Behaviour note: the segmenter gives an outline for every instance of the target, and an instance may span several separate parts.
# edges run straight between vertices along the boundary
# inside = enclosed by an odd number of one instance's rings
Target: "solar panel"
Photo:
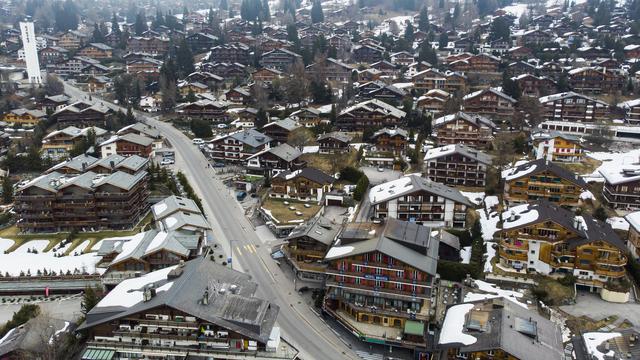
[[[516,316],[514,326],[515,330],[525,335],[536,338],[537,334],[537,326],[535,322],[517,317]]]

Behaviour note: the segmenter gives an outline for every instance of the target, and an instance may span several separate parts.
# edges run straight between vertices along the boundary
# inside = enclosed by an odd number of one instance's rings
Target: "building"
[[[198,235],[202,238],[206,238],[206,233],[211,230],[210,226],[197,204],[192,200],[188,198],[177,196],[169,196],[151,207],[152,214],[155,222],[158,228],[166,232],[177,231],[187,234]]]
[[[632,328],[619,328],[608,331],[583,332],[580,336],[575,336],[572,340],[575,360],[608,359],[631,359],[640,358],[640,347],[637,346],[640,339],[640,333],[636,330]]]
[[[25,55],[25,59],[27,71],[28,81],[31,84],[41,84],[42,80],[38,55],[36,44],[36,39],[34,27],[34,22],[20,22],[21,36],[23,46]]]
[[[367,44],[363,45],[356,45],[352,47],[353,60],[358,63],[366,63],[371,64],[382,60],[385,50],[382,46],[375,46]]]
[[[153,148],[153,139],[146,136],[139,135],[134,133],[129,133],[122,135],[116,135],[103,142],[98,145],[100,149],[101,157],[104,158],[114,154],[125,156],[125,157],[135,155],[145,158],[152,156]]]
[[[93,104],[81,101],[76,102],[63,107],[52,114],[59,127],[75,126],[79,128],[90,126],[106,127],[106,121],[112,112],[112,110],[106,106],[97,103]]]
[[[39,55],[40,62],[44,65],[54,64],[65,60],[68,58],[69,52],[68,50],[60,47],[54,46],[49,46],[40,50]]]
[[[532,142],[533,152],[536,159],[545,159],[549,161],[571,163],[581,162],[584,157],[584,148],[581,143],[580,138],[576,136],[553,131],[551,132],[540,132],[531,134]]]
[[[374,133],[371,138],[375,145],[375,150],[379,152],[390,153],[397,156],[401,156],[405,154],[407,148],[409,137],[408,133],[406,130],[398,128],[383,128]]]
[[[433,89],[428,91],[423,95],[418,98],[416,102],[416,108],[431,115],[434,119],[443,113],[446,102],[452,97],[449,93],[443,90]]]
[[[438,118],[433,121],[433,127],[436,135],[437,143],[439,146],[448,145],[462,144],[479,149],[487,149],[491,147],[494,138],[493,133],[497,128],[495,124],[488,118],[478,115],[469,114],[465,112],[456,112],[458,113],[448,115]]]
[[[245,167],[247,172],[261,175],[269,177],[272,177],[281,172],[288,171],[294,171],[306,167],[306,161],[300,159],[302,152],[286,143],[283,143],[275,147],[267,149],[250,156],[246,159],[246,163]]]
[[[42,111],[47,112],[49,111],[54,112],[62,108],[68,104],[70,98],[65,95],[61,94],[61,95],[50,96],[46,96],[41,100],[37,102],[38,106]]]
[[[15,327],[9,330],[2,339],[0,343],[0,358],[9,360],[20,359],[34,359],[46,357],[48,345],[56,341],[64,341],[62,337],[67,335],[75,329],[76,325],[65,320],[54,318],[47,314],[40,313],[34,318],[29,319],[26,323]]]
[[[143,57],[130,60],[127,60],[126,65],[126,71],[127,73],[135,76],[143,81],[148,82],[157,81],[159,80],[160,70],[164,62],[150,57]]]
[[[307,167],[293,171],[283,171],[274,176],[271,181],[271,190],[268,195],[273,198],[290,199],[294,199],[302,201],[311,201],[320,203],[323,199],[324,195],[330,192],[336,179],[315,168]]]
[[[628,250],[624,243],[607,223],[600,222],[585,214],[579,216],[560,206],[543,201],[512,206],[502,214],[502,228],[498,231],[500,264],[507,268],[545,275],[559,275],[570,274],[576,277],[578,284],[592,288],[601,288],[610,280],[615,280],[624,277],[627,258],[624,253]]]
[[[515,203],[522,203],[542,199],[559,205],[570,206],[578,206],[580,202],[580,196],[584,191],[588,190],[588,186],[582,178],[568,170],[552,162],[545,159],[540,159],[528,162],[503,171],[502,178],[505,184],[505,197],[507,201]]]
[[[372,187],[369,193],[369,201],[373,209],[373,216],[382,219],[392,218],[435,227],[447,227],[464,228],[466,223],[466,209],[472,204],[457,190],[414,174],[412,174]]]
[[[557,324],[542,316],[536,311],[530,310],[505,297],[492,298],[452,305],[447,308],[443,323],[438,335],[437,346],[441,356],[433,358],[443,360],[472,359],[512,359],[545,360],[549,359],[560,360],[565,358],[561,330]]]
[[[339,154],[348,152],[350,149],[349,145],[352,139],[351,135],[341,132],[333,132],[324,134],[318,136],[317,141],[319,145],[319,154]]]
[[[250,58],[250,47],[242,43],[230,43],[216,46],[211,49],[211,54],[208,60],[214,63],[237,63],[245,65],[248,65]]]
[[[108,59],[112,58],[113,54],[113,49],[109,46],[105,44],[101,43],[89,43],[78,51],[76,54],[80,56],[83,56],[95,59]]]
[[[633,125],[640,125],[640,99],[636,99],[624,102],[618,104],[617,107],[623,110],[625,115],[624,114],[624,119],[626,123]]]
[[[433,181],[451,186],[485,187],[486,181],[487,169],[492,165],[492,157],[480,151],[461,144],[457,144],[429,149],[425,155],[424,160],[426,176]]]
[[[71,126],[60,130],[56,130],[46,135],[42,141],[42,148],[43,156],[46,156],[52,159],[60,159],[68,157],[71,150],[81,142],[86,139],[91,135],[98,141],[104,137],[107,132],[106,130],[96,127],[89,127],[81,129]]]
[[[46,113],[42,111],[37,109],[31,110],[24,108],[17,108],[19,109],[14,109],[7,113],[3,117],[3,121],[10,124],[14,125],[27,126],[34,126],[38,124],[42,120],[46,119]]]
[[[515,108],[516,100],[500,91],[489,87],[488,89],[480,90],[464,96],[463,99],[463,108],[464,112],[470,113],[487,117],[497,121],[510,121],[513,117],[515,113]]]
[[[253,129],[248,129],[243,131],[233,133],[219,137],[214,139],[207,145],[206,150],[211,158],[215,160],[233,162],[242,162],[251,156],[264,150],[270,148],[271,138]]]
[[[123,230],[133,228],[142,218],[148,210],[147,198],[148,194],[146,170],[133,175],[117,170],[110,174],[98,174],[89,170],[79,174],[66,174],[55,171],[40,176],[17,189],[15,197],[15,210],[21,220],[17,225],[21,232],[93,231],[103,229]]]
[[[286,143],[291,132],[300,127],[295,121],[287,117],[286,119],[270,122],[263,126],[261,132],[273,139],[272,144],[273,146]]]
[[[557,92],[557,86],[556,82],[549,78],[542,76],[540,77],[533,75],[527,73],[510,78],[517,83],[522,95],[532,97],[539,98],[545,95]]]
[[[543,116],[545,120],[550,121],[577,122],[601,122],[605,120],[608,110],[608,104],[602,101],[580,94],[573,92],[565,92],[546,96],[539,98],[539,102],[543,107]]]
[[[298,61],[302,61],[302,56],[296,53],[283,48],[275,49],[266,53],[262,54],[259,62],[261,66],[269,68],[273,68],[282,71],[287,71],[294,63]]]
[[[624,216],[625,220],[630,224],[629,231],[627,242],[627,247],[629,250],[631,256],[636,260],[640,258],[640,211],[635,211]]]
[[[426,348],[426,329],[434,307],[431,301],[432,289],[436,275],[439,241],[431,235],[431,229],[417,224],[392,219],[388,219],[381,224],[371,223],[348,223],[325,256],[326,268],[325,295],[323,309],[337,320],[350,331],[359,334],[362,341],[419,350]]]
[[[312,78],[325,80],[332,83],[337,84],[347,83],[352,77],[353,72],[355,69],[351,66],[333,58],[327,58],[323,62],[311,64],[306,67],[306,72],[313,77]]]
[[[570,87],[578,92],[584,93],[601,94],[599,93],[610,94],[621,92],[625,85],[625,77],[616,71],[611,69],[603,68],[586,67],[569,70],[567,79]]]
[[[603,187],[602,193],[605,201],[608,205],[615,209],[626,211],[631,211],[640,210],[640,196],[637,195],[640,193],[640,164],[636,162],[630,164],[623,164],[619,167],[609,167],[599,170],[605,181]]]
[[[170,40],[166,38],[154,37],[145,37],[133,36],[128,39],[127,44],[127,51],[135,53],[145,53],[149,54],[153,56],[163,56],[167,52],[169,48]]]
[[[342,228],[342,224],[333,221],[325,217],[319,213],[314,218],[295,227],[287,237],[281,249],[286,259],[292,266],[297,277],[304,280],[313,281],[324,281],[325,277],[326,264],[324,261],[325,256],[330,247],[336,239]]]
[[[123,281],[107,294],[88,314],[78,330],[87,332],[89,341],[83,357],[87,357],[93,352],[109,351],[113,359],[123,359],[132,357],[176,357],[199,356],[220,359],[294,359],[298,354],[297,350],[280,338],[279,329],[274,326],[279,310],[278,306],[254,297],[258,284],[251,282],[249,276],[212,261],[207,256],[149,273],[140,277]]]
[[[336,122],[336,127],[343,130],[348,130],[361,131],[368,127],[376,127],[389,126],[393,127],[399,125],[406,115],[405,112],[389,104],[377,99],[372,99],[358,103],[343,110],[338,114]]]
[[[445,72],[440,71],[434,68],[430,68],[419,72],[412,76],[412,80],[415,90],[419,93],[425,93],[434,89],[443,90],[453,94],[454,92],[463,93],[466,86],[466,77],[459,73],[449,71]]]
[[[189,35],[185,37],[185,39],[192,52],[197,53],[204,52],[209,50],[218,42],[218,38],[216,36],[205,33],[200,32],[194,33]]]
[[[187,120],[194,119],[201,119],[210,120],[216,122],[224,122],[228,120],[227,110],[228,106],[221,102],[204,99],[195,102],[183,103],[176,107],[176,113],[182,117],[186,118]]]

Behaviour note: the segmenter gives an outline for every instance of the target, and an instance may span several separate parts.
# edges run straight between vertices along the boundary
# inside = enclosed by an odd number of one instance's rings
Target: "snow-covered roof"
[[[440,344],[457,344],[470,345],[476,342],[477,340],[474,336],[464,333],[467,314],[476,306],[472,303],[467,304],[460,304],[452,306],[448,309],[443,323],[438,342]]]
[[[582,335],[588,354],[592,356],[598,360],[605,360],[605,356],[609,358],[614,357],[615,353],[612,349],[606,352],[601,352],[598,348],[600,345],[607,341],[621,336],[621,334],[617,332],[589,332]]]
[[[406,195],[422,191],[434,194],[456,202],[471,206],[471,203],[457,190],[414,174],[410,174],[398,179],[374,186],[369,193],[369,200],[373,205],[385,202]]]

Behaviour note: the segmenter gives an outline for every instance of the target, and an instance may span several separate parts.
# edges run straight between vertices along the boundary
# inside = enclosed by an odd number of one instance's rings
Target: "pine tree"
[[[324,16],[322,6],[320,0],[314,0],[312,5],[311,12],[311,17],[312,23],[316,23],[323,22],[324,20]]]
[[[3,202],[4,204],[8,204],[12,202],[13,200],[13,196],[14,192],[13,185],[9,177],[10,176],[4,176],[2,182],[2,194]]]
[[[223,10],[228,10],[228,5],[227,0],[221,0],[219,6],[220,9]]]
[[[414,33],[414,29],[412,24],[410,23],[408,23],[405,29],[404,38],[405,40],[411,44],[413,44],[414,38],[415,40]]]
[[[160,8],[157,8],[156,11],[156,15],[153,21],[152,20],[152,25],[151,25],[153,29],[156,29],[161,26],[165,25],[165,22],[164,17]]]
[[[426,7],[426,6],[421,9],[419,16],[419,19],[418,28],[420,31],[427,32],[429,29],[429,24],[428,11]]]
[[[111,31],[115,36],[118,40],[120,38],[122,34],[115,12],[114,12],[112,17],[111,24]]]
[[[178,47],[176,51],[176,66],[180,77],[184,77],[194,72],[195,71],[194,60],[193,55],[185,39],[183,39]]]
[[[84,289],[83,298],[81,304],[81,310],[82,314],[86,317],[87,313],[97,305],[100,299],[99,299],[94,288],[89,286]]]
[[[91,41],[97,43],[103,43],[105,42],[105,38],[98,24],[99,23],[94,23],[94,29],[92,35]]]
[[[145,32],[148,30],[146,19],[144,12],[139,12],[136,17],[136,19],[134,25],[134,30],[136,34],[136,35],[140,36]]]

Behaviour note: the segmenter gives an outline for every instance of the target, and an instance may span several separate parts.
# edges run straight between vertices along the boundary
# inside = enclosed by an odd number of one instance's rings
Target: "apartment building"
[[[318,135],[317,141],[319,145],[319,153],[324,154],[339,154],[348,152],[350,149],[349,145],[352,139],[351,135],[341,132],[333,132],[329,133]]]
[[[536,159],[544,159],[549,161],[569,163],[577,163],[583,160],[585,150],[578,136],[571,135],[553,131],[548,132],[540,132],[531,134],[533,152]]]
[[[55,171],[44,174],[16,190],[15,208],[20,220],[17,225],[22,232],[92,231],[103,229],[123,230],[133,228],[148,210],[147,198],[148,192],[146,170],[133,175],[117,170],[109,174],[99,174],[92,171],[87,171],[80,174],[66,174]]]
[[[337,84],[347,83],[350,80],[355,69],[351,66],[333,58],[327,58],[323,62],[311,64],[306,67],[306,72],[314,78],[322,79]]]
[[[287,119],[278,120],[270,122],[263,126],[261,132],[273,139],[272,145],[276,145],[283,144],[287,142],[290,134],[300,126],[297,122],[289,118],[285,118]]]
[[[488,118],[478,115],[469,114],[465,112],[456,112],[458,113],[443,116],[434,120],[433,125],[438,145],[449,145],[462,144],[479,149],[486,149],[490,148],[494,138],[493,133],[498,127]]]
[[[451,186],[485,187],[487,169],[492,165],[492,157],[480,151],[461,144],[457,144],[429,149],[425,155],[424,160],[426,176],[433,181]]]
[[[332,190],[333,184],[336,180],[334,177],[327,174],[318,169],[310,167],[307,167],[293,171],[282,171],[272,178],[271,185],[271,190],[268,195],[273,198],[294,199],[304,201],[312,201],[318,203],[322,201],[325,195]]]
[[[375,150],[384,153],[390,153],[396,156],[400,156],[405,154],[409,140],[409,136],[406,130],[398,128],[383,128],[374,133],[371,138],[375,145]]]
[[[54,118],[59,127],[64,127],[73,126],[81,128],[92,126],[106,127],[106,121],[112,112],[112,110],[106,106],[99,103],[92,104],[87,102],[78,101],[66,106],[53,113]]]
[[[431,298],[436,272],[439,244],[438,238],[432,237],[431,229],[414,223],[387,218],[383,223],[347,223],[335,243],[328,251],[325,257],[327,264],[323,309],[349,330],[359,334],[361,341],[418,350],[426,348],[426,329],[433,310]]]
[[[302,61],[302,56],[298,54],[283,48],[275,49],[262,55],[259,62],[261,66],[269,68],[273,68],[282,71],[287,71],[294,63],[298,61]]]
[[[80,56],[83,56],[95,59],[108,59],[112,58],[113,54],[113,49],[109,46],[105,44],[101,43],[89,43],[78,51],[76,54]]]
[[[599,222],[587,214],[577,215],[561,206],[544,201],[518,205],[505,211],[502,216],[503,220],[502,227],[496,235],[499,239],[499,256],[501,265],[508,268],[546,275],[558,274],[556,275],[570,274],[576,277],[578,284],[594,288],[601,288],[610,280],[620,279],[625,276],[626,254],[627,248],[624,243],[607,223]]]
[[[423,95],[418,98],[416,102],[416,108],[431,115],[433,119],[434,118],[438,117],[443,113],[446,101],[452,97],[447,91],[437,89],[433,89],[428,91]]]
[[[210,157],[216,160],[234,162],[242,162],[253,155],[270,148],[271,138],[253,129],[250,129],[242,131],[236,132],[213,139],[207,146],[205,151],[209,153]]]
[[[376,127],[389,126],[394,127],[400,124],[406,115],[405,112],[378,99],[373,99],[358,103],[341,111],[337,117],[336,123],[336,127],[345,130],[361,131],[368,127]]]
[[[128,359],[132,357],[171,357],[182,358],[193,356],[221,359],[295,359],[299,352],[281,338],[279,328],[274,325],[279,311],[278,306],[267,301],[254,297],[258,285],[251,281],[249,276],[212,261],[207,256],[196,259],[161,269],[139,277],[123,281],[107,294],[88,314],[78,330],[87,332],[89,340],[83,358],[107,351],[113,359]]]
[[[98,145],[100,149],[101,157],[105,158],[114,154],[125,156],[125,157],[135,155],[145,158],[152,156],[154,139],[133,133],[125,133],[127,134],[113,136]]]
[[[603,196],[606,203],[610,206],[615,209],[626,211],[633,210],[640,210],[640,164],[636,162],[630,164],[626,164],[620,167],[609,167],[599,170],[605,181],[603,187]]]
[[[14,125],[23,126],[28,126],[32,127],[36,125],[41,121],[46,119],[46,113],[40,110],[34,109],[32,110],[24,108],[18,108],[9,111],[8,113],[4,114],[3,119],[4,122]]]
[[[605,68],[584,67],[582,68],[576,68],[568,71],[568,82],[572,89],[578,92],[584,93],[601,94],[599,93],[610,94],[621,92],[625,85],[625,77],[617,71]]]
[[[492,297],[487,299],[461,303],[448,306],[442,327],[437,336],[437,347],[439,354],[433,359],[444,360],[473,359],[519,359],[536,360],[559,359],[564,358],[564,353],[562,333],[560,326],[543,316],[534,310],[530,310],[505,297]]]
[[[46,135],[42,141],[42,148],[43,156],[46,156],[52,159],[60,159],[69,157],[69,152],[92,133],[98,143],[107,133],[107,131],[98,127],[89,127],[81,129],[71,126],[60,130],[56,130]]]
[[[559,205],[570,206],[578,206],[580,203],[580,194],[588,189],[588,185],[582,178],[570,171],[546,159],[537,159],[503,171],[502,176],[505,186],[505,199],[514,203],[522,203],[542,199]]]
[[[434,68],[430,68],[419,72],[412,76],[412,81],[414,85],[414,89],[419,93],[425,93],[433,89],[437,89],[446,91],[450,93],[463,93],[466,87],[466,76],[460,73],[448,71],[444,72]]]
[[[579,122],[601,122],[605,120],[607,115],[609,105],[602,101],[574,92],[565,92],[550,95],[539,98],[539,101],[543,108],[543,118],[548,121]]]
[[[437,227],[439,226],[461,228],[465,227],[467,207],[471,206],[471,202],[457,190],[414,174],[410,174],[396,180],[391,181],[372,187],[369,193],[369,200],[373,209],[373,216],[377,218],[392,218]]]
[[[208,60],[215,63],[237,63],[245,65],[249,64],[250,57],[249,56],[250,52],[250,48],[248,45],[241,43],[230,43],[216,46],[211,48],[211,52]]]
[[[556,82],[551,79],[544,76],[539,77],[528,73],[527,74],[523,74],[510,78],[517,83],[522,94],[524,96],[539,98],[544,95],[556,93],[557,91],[557,86]]]
[[[497,121],[507,122],[514,117],[516,100],[500,91],[492,88],[488,88],[471,93],[463,97],[463,111],[465,112],[488,117]]]
[[[159,60],[149,57],[143,57],[141,58],[127,60],[126,65],[126,71],[127,73],[135,76],[145,82],[152,81],[158,81],[160,73],[160,69],[163,65],[163,61]]]
[[[281,172],[298,170],[306,167],[307,162],[299,158],[302,156],[302,152],[286,143],[283,143],[275,147],[267,149],[250,156],[246,159],[246,163],[245,167],[248,173],[258,174],[263,176],[272,177]]]
[[[216,122],[225,122],[228,118],[227,112],[228,106],[221,102],[204,99],[193,102],[184,103],[177,106],[175,111],[178,115],[187,119],[201,119],[210,120]]]
[[[163,56],[167,52],[169,48],[170,40],[166,38],[154,37],[145,37],[133,36],[128,39],[127,44],[127,49],[129,52],[140,53],[145,53],[150,54],[154,56]]]

